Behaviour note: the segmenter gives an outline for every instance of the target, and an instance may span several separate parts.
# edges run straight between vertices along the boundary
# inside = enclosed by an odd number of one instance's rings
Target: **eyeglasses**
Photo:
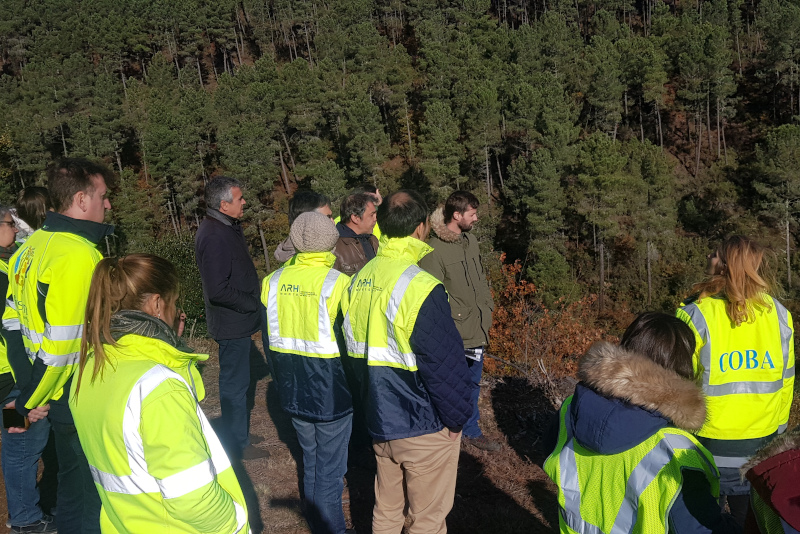
[[[0,224],[6,224],[10,226],[8,227],[14,228],[18,227],[14,221],[0,221]]]

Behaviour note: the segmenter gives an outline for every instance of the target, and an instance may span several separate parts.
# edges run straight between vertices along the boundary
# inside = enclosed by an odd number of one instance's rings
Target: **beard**
[[[471,231],[474,225],[474,223],[467,223],[462,220],[463,221],[458,221],[457,224],[459,228],[462,232],[467,232]]]

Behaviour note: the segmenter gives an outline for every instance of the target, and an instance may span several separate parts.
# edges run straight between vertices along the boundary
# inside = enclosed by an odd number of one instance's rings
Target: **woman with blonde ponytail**
[[[93,276],[86,311],[79,372],[71,393],[70,406],[102,502],[101,529],[104,533],[177,532],[235,533],[248,531],[247,512],[242,492],[227,456],[198,403],[204,396],[204,386],[195,365],[209,356],[193,353],[181,340],[171,326],[176,322],[179,281],[176,270],[168,261],[153,255],[135,254],[118,259],[104,259],[97,266]]]
[[[748,506],[749,483],[741,481],[739,470],[754,453],[778,434],[785,431],[793,396],[794,376],[794,352],[792,315],[773,295],[778,287],[769,266],[770,255],[764,247],[747,237],[734,236],[727,239],[708,257],[707,278],[693,287],[698,296],[683,302],[676,315],[694,330],[697,344],[693,359],[694,370],[707,398],[708,413],[706,422],[698,433],[699,439],[713,455],[721,474],[720,489],[722,507],[727,503],[734,517],[743,525]]]

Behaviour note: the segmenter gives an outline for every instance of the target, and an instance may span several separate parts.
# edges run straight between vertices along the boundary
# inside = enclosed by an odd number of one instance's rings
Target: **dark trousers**
[[[56,519],[58,532],[62,534],[85,534],[100,533],[100,516],[101,502],[85,455],[83,451],[74,425],[61,423],[51,422],[54,431],[56,451],[59,465],[57,499],[57,512]]]
[[[251,361],[257,354],[263,364],[263,359],[250,337],[227,340],[218,340],[220,369],[219,380],[219,390],[223,424],[227,435],[222,437],[232,454],[238,454],[249,445],[249,432],[250,410],[253,404],[255,381],[251,379]]]

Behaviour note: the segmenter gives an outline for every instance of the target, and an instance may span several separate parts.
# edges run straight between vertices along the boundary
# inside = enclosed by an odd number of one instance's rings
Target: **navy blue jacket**
[[[216,210],[209,209],[195,236],[195,254],[202,281],[208,331],[214,340],[227,340],[248,337],[261,328],[261,314],[260,289],[258,276],[245,239],[239,221],[227,216]]]
[[[409,341],[417,359],[417,372],[385,366],[366,366],[366,359],[344,358],[347,368],[356,378],[351,381],[354,396],[364,402],[369,433],[377,441],[400,439],[435,433],[446,427],[458,433],[473,413],[470,398],[473,387],[464,356],[463,343],[453,321],[444,287],[440,283],[431,292],[422,304]],[[427,396],[420,402],[417,396],[418,391]],[[404,390],[415,394],[402,396]]]
[[[579,382],[576,388],[570,408],[569,420],[573,437],[584,447],[600,454],[616,454],[634,447],[665,427],[673,424],[661,413],[631,404],[621,399],[604,396]],[[742,532],[730,515],[720,513],[719,505],[712,495],[708,481],[702,472],[684,469],[682,488],[669,513],[670,532],[680,534],[694,533],[699,534],[735,532]]]

